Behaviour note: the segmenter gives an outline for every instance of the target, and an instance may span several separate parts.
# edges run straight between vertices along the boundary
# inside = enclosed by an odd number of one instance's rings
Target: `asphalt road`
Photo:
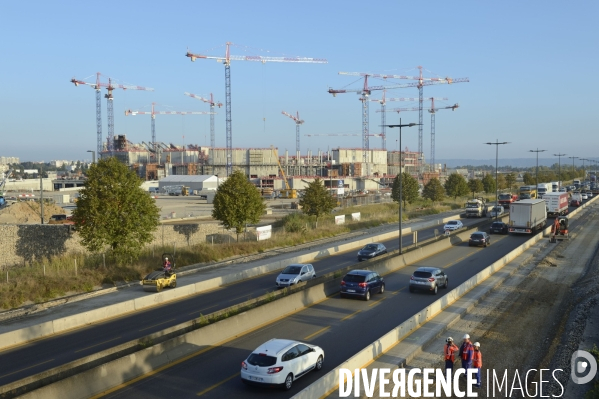
[[[118,345],[193,319],[256,297],[275,289],[274,282],[278,271],[264,275],[197,295],[100,323],[36,341],[0,352],[2,359],[0,363],[0,385],[7,384]],[[355,250],[322,259],[313,263],[317,274],[327,273],[357,262]],[[434,229],[442,231],[442,226],[418,231],[418,241],[434,237]],[[383,242],[390,251],[398,248],[398,239]],[[412,234],[403,237],[404,246],[412,245]],[[471,225],[481,220],[476,218],[464,220],[464,225]],[[140,289],[140,295],[152,295]]]
[[[356,299],[341,299],[338,295],[234,340],[230,341],[225,345],[201,352],[199,347],[197,356],[122,387],[118,390],[107,394],[105,398],[190,398],[194,397],[211,398],[235,397],[244,398],[288,398],[318,379],[322,374],[326,373],[446,293],[442,288],[437,296],[422,292],[408,293],[409,277],[418,266],[434,266],[444,268],[448,275],[450,288],[460,284],[529,239],[530,235],[493,235],[491,246],[484,248],[470,247],[465,243],[454,247],[385,276],[386,292],[381,295],[375,295],[369,303]],[[325,360],[322,372],[312,372],[297,381],[289,392],[269,388],[249,387],[243,384],[239,377],[240,363],[259,345],[272,338],[282,338],[299,340],[320,346],[325,350]],[[577,223],[573,222],[571,228],[575,228]]]

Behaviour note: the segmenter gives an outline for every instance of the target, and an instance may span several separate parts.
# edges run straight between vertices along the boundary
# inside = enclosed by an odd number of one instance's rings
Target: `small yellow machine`
[[[162,266],[160,270],[157,270],[150,273],[142,279],[141,283],[144,291],[153,292],[160,292],[164,288],[176,288],[175,258],[171,254],[165,253],[162,256]]]

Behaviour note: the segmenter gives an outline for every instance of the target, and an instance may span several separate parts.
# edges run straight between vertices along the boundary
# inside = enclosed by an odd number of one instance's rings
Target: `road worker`
[[[453,338],[449,336],[446,340],[446,344],[444,346],[444,351],[445,367],[447,371],[449,369],[452,373],[455,359],[455,354],[459,349],[454,343]]]
[[[477,383],[474,387],[479,388],[481,387],[481,378],[482,358],[482,354],[480,350],[480,343],[476,341],[473,345],[473,347],[472,368],[476,369],[477,371]]]
[[[171,264],[171,263],[168,258],[169,257],[165,257],[163,264],[163,270],[165,274],[165,276],[169,277],[172,271]]]
[[[472,344],[470,340],[470,336],[466,333],[463,337],[463,342],[459,349],[459,353],[461,360],[462,366],[467,374],[468,369],[472,367],[473,348]]]

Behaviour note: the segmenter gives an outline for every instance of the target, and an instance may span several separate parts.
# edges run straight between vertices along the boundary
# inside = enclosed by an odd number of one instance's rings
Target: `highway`
[[[302,389],[437,299],[447,291],[441,289],[438,296],[420,292],[408,293],[409,277],[418,266],[434,266],[444,268],[450,279],[450,288],[460,284],[529,239],[530,235],[511,235],[503,236],[493,235],[491,246],[485,248],[469,247],[466,242],[385,276],[386,292],[381,295],[375,295],[370,302],[353,299],[342,299],[337,295],[276,322],[209,350],[198,350],[198,354],[190,359],[173,365],[158,372],[127,384],[107,394],[105,398],[165,398],[169,397],[186,398],[196,397],[209,398],[237,397],[250,398],[288,398]],[[240,364],[257,346],[272,338],[294,339],[321,346],[325,352],[325,360],[322,372],[312,372],[296,382],[289,393],[276,389],[246,386],[239,379]],[[573,222],[571,226],[575,228],[578,223]]]
[[[212,290],[204,293],[124,316],[32,342],[0,352],[3,360],[0,364],[0,385],[4,385],[118,345],[196,318],[264,294],[275,289],[274,282],[277,272],[268,274]],[[357,263],[356,250],[325,258],[313,263],[317,274],[327,273]],[[433,237],[435,229],[442,230],[442,225],[437,227],[424,229],[418,232],[418,241]],[[398,248],[398,239],[383,242],[390,251]],[[412,233],[403,238],[405,248],[412,243]],[[482,219],[464,219],[464,225],[471,225]],[[139,295],[151,295],[140,290]]]

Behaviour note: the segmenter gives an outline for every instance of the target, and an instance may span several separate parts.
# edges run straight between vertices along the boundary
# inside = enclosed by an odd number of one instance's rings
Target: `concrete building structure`
[[[18,157],[9,157],[1,156],[0,159],[0,165],[16,164],[20,164],[20,158]]]

